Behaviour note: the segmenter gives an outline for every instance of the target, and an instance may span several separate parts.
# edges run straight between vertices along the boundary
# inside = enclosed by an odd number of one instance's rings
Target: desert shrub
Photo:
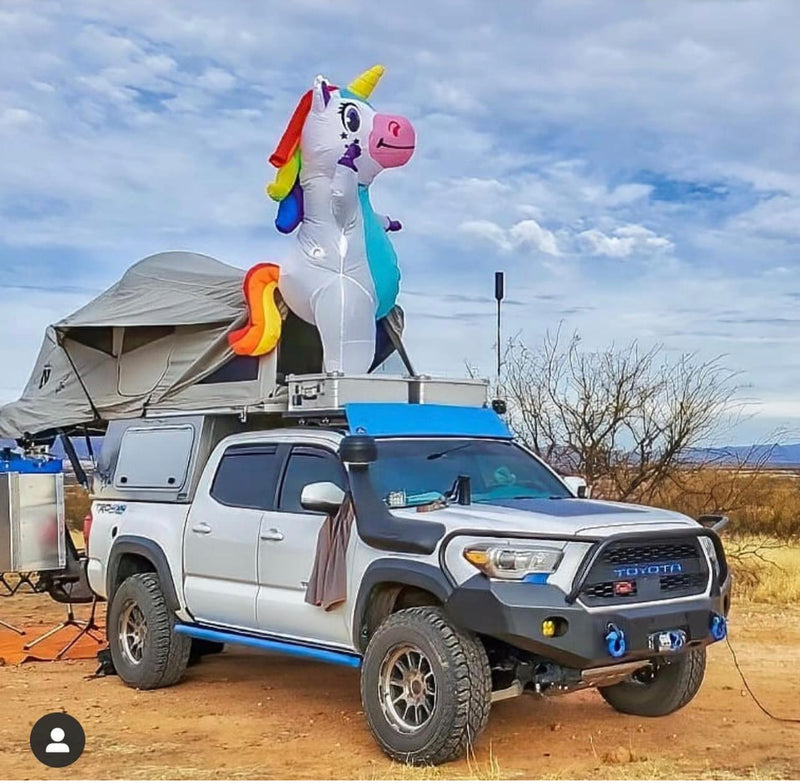
[[[77,484],[68,484],[65,488],[65,517],[67,528],[73,531],[82,531],[84,517],[89,513],[91,505],[91,500],[88,493],[84,488]]]
[[[671,480],[662,484],[650,499],[655,505],[676,510],[695,518],[701,514],[717,513],[727,515],[731,521],[729,532],[735,536],[771,537],[783,540],[800,537],[800,477],[790,472],[774,472],[764,468],[720,468],[685,469],[674,475]]]

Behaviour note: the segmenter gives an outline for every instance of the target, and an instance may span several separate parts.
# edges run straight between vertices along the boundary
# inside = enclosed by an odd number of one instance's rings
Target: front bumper
[[[710,628],[713,614],[725,616],[729,605],[730,577],[721,585],[714,579],[711,595],[687,597],[642,605],[614,605],[587,608],[581,604],[567,601],[568,597],[556,586],[492,580],[482,575],[476,575],[455,588],[445,605],[446,612],[455,624],[479,634],[498,639],[566,667],[584,669],[652,658],[656,653],[650,645],[652,634],[679,629],[686,633],[686,648],[714,643]],[[621,657],[611,657],[605,639],[610,623],[623,632],[627,642],[627,652]],[[545,637],[542,632],[542,621],[553,617],[565,620],[567,629],[559,637]]]

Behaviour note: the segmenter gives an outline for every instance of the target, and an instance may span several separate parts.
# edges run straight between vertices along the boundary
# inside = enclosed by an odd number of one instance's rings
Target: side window
[[[218,502],[227,506],[269,510],[274,507],[274,496],[280,462],[276,445],[261,445],[247,444],[232,446],[226,450],[221,460],[212,484],[210,494]]]
[[[333,483],[344,489],[347,485],[346,475],[343,466],[335,455],[323,449],[308,447],[295,447],[292,451],[287,466],[280,495],[279,511],[302,513],[306,512],[300,504],[300,498],[303,487],[310,483],[328,481]]]

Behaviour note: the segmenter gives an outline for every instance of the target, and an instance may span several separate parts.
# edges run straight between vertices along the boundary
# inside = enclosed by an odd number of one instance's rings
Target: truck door
[[[276,444],[247,443],[231,445],[224,452],[213,476],[203,477],[190,512],[184,535],[184,590],[188,608],[197,620],[247,629],[256,629],[256,599],[258,591],[257,564],[260,524],[263,514],[274,507],[275,490],[282,457],[281,451]]]
[[[324,447],[296,445],[291,450],[279,489],[277,509],[264,513],[261,524],[258,558],[259,589],[257,603],[257,622],[261,631],[314,641],[350,645],[352,641],[343,607],[327,611],[305,602],[305,590],[313,567],[318,535],[325,518],[324,514],[308,512],[300,506],[301,489],[309,483],[327,481],[346,488],[346,475],[338,457]]]

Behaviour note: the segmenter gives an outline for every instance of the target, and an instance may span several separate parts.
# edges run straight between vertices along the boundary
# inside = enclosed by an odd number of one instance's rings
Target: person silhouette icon
[[[51,742],[46,746],[45,753],[49,754],[53,753],[60,754],[70,754],[70,749],[68,744],[64,743],[65,731],[60,727],[55,727],[50,732],[50,736]]]
[[[30,744],[31,752],[38,761],[49,768],[60,768],[70,766],[80,758],[85,748],[86,742],[85,733],[80,723],[72,716],[63,712],[53,712],[43,716],[35,722],[31,729],[30,738]]]

